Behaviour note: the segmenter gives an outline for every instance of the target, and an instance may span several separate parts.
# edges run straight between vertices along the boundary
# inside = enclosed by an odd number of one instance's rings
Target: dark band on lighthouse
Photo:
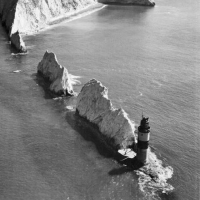
[[[137,158],[141,163],[145,164],[147,162],[148,158],[148,151],[150,136],[150,128],[148,120],[150,118],[147,118],[143,117],[140,123],[140,126],[138,128],[138,136],[137,153]]]

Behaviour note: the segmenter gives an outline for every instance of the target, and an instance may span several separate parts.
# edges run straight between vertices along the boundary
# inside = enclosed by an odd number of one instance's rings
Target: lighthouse
[[[148,161],[149,142],[150,138],[150,128],[148,120],[150,118],[146,118],[142,116],[142,121],[141,119],[140,126],[138,128],[138,138],[137,153],[137,157],[136,155],[137,160],[141,162],[142,164],[146,164]]]

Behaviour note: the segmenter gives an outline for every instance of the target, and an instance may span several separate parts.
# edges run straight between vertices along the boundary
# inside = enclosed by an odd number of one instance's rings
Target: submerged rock
[[[99,0],[100,3],[111,4],[128,4],[136,5],[151,6],[155,6],[155,4],[154,0]]]
[[[23,53],[27,52],[27,49],[26,49],[24,41],[23,41],[21,36],[18,31],[10,36],[11,44],[12,45],[20,52],[18,53]]]
[[[136,138],[134,133],[135,129],[135,125],[129,119],[126,112],[122,108],[118,109],[114,108],[112,104],[110,99],[108,99],[108,89],[104,86],[98,81],[93,79],[86,83],[83,87],[77,98],[77,105],[76,110],[79,115],[85,118],[91,122],[97,125],[100,131],[108,140],[111,146],[117,149],[122,148],[127,148],[131,144],[136,143]]]
[[[38,68],[38,73],[42,75],[43,77],[48,79],[50,83],[50,90],[54,93],[58,95],[63,95],[61,94],[68,95],[72,95],[74,94],[73,87],[74,79],[73,81],[67,69],[59,64],[58,62],[55,54],[51,52],[46,51],[41,61],[38,65],[37,70]]]

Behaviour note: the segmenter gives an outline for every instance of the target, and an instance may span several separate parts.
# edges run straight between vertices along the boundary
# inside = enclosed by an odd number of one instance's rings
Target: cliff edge
[[[19,33],[19,37],[21,38],[21,34],[26,34],[36,32],[46,27],[47,24],[53,19],[60,16],[68,14],[68,15],[73,14],[83,9],[88,6],[96,3],[96,0],[40,0],[0,0],[0,15],[3,25],[6,29],[9,35],[10,40],[13,34]],[[11,41],[18,51],[24,51],[24,48],[17,49],[18,47],[23,45]]]
[[[134,133],[135,129],[135,125],[129,119],[126,112],[122,108],[118,109],[114,108],[112,104],[110,99],[108,99],[108,89],[104,86],[98,81],[93,79],[86,83],[83,87],[77,98],[77,105],[76,110],[79,115],[85,118],[94,124],[97,125],[100,131],[108,140],[110,145],[116,149],[122,148],[126,148],[133,143],[136,143],[136,138]]]
[[[87,6],[95,4],[98,2],[101,3],[112,3],[127,4],[131,4],[151,6],[155,6],[154,0],[0,0],[0,17],[4,26],[9,34],[9,37],[11,40],[11,44],[20,52],[26,52],[25,48],[24,43],[18,43],[23,40],[21,40],[21,34],[25,34],[32,33],[36,32],[46,27],[46,25],[51,24],[54,19],[59,22],[60,21],[55,19],[62,16],[64,19],[68,16],[73,15],[84,10]],[[15,34],[14,38],[18,37],[18,39],[11,39],[12,37],[13,34]]]

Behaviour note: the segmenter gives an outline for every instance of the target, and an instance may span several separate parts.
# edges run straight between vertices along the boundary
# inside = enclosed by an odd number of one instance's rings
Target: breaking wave
[[[28,54],[28,50],[27,52],[19,53],[11,53],[12,56],[23,56]]]
[[[159,198],[159,194],[164,193],[168,194],[174,190],[174,187],[168,183],[167,182],[168,179],[172,178],[173,172],[173,168],[170,166],[168,166],[164,167],[162,161],[157,158],[156,154],[150,151],[149,154],[149,163],[143,167],[138,170],[136,170],[136,174],[140,177],[138,178],[139,186],[140,190],[145,193],[146,198],[157,199]]]

